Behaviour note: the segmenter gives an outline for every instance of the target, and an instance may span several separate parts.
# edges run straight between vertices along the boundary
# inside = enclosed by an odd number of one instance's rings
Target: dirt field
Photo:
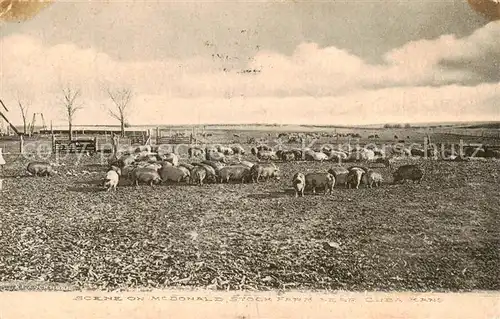
[[[24,171],[28,160],[4,154],[7,163],[4,173],[4,187],[0,195],[0,282],[37,281],[67,284],[76,288],[164,287],[191,286],[219,289],[332,289],[361,290],[500,290],[500,175],[500,161],[451,162],[427,160],[418,162],[427,170],[422,184],[393,185],[389,168],[380,168],[387,183],[378,189],[336,189],[332,195],[307,195],[303,198],[294,198],[290,185],[292,175],[298,171],[327,170],[333,163],[298,162],[277,163],[283,174],[281,181],[272,181],[255,184],[164,185],[152,188],[148,186],[132,187],[123,182],[116,193],[104,191],[97,185],[107,169],[99,164],[100,158],[84,156],[78,166],[72,166],[75,157],[65,158],[66,166],[57,167],[58,176],[47,178],[26,177]],[[245,159],[256,160],[251,154]]]

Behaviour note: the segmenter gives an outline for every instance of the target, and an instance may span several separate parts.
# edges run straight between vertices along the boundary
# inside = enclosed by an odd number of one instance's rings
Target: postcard
[[[500,318],[500,92],[500,3],[493,0],[404,1],[194,0],[133,1],[1,0],[0,9],[0,318],[310,318]]]

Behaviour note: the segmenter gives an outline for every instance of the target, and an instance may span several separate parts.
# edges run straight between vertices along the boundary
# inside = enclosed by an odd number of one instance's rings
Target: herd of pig
[[[272,160],[278,159],[288,161],[308,154],[313,160],[324,161],[313,153],[318,153],[299,150],[305,153],[299,154],[296,150],[274,152],[263,147],[252,149],[252,153],[260,160],[256,163],[241,159],[245,152],[241,146],[230,148],[231,152],[221,146],[217,148],[189,148],[188,153],[190,158],[198,158],[202,160],[189,163],[181,163],[178,155],[174,153],[166,153],[162,154],[150,146],[145,146],[123,153],[114,153],[108,160],[109,168],[103,181],[103,185],[107,191],[116,190],[120,180],[125,179],[134,185],[147,184],[151,186],[163,183],[187,183],[201,185],[205,183],[227,183],[234,181],[243,183],[258,182],[262,180],[280,179],[280,169]],[[383,181],[382,175],[375,170],[360,166],[355,166],[348,169],[341,166],[334,166],[327,171],[323,171],[303,173],[299,172],[294,174],[291,183],[295,191],[295,197],[303,196],[306,189],[310,189],[314,195],[317,189],[323,189],[325,193],[331,192],[335,186],[341,186],[358,189],[362,184],[369,188],[380,186]],[[392,174],[395,182],[409,180],[420,182],[425,174],[418,165],[402,165]],[[50,176],[53,171],[51,165],[46,162],[30,162],[27,168],[28,173],[35,176]]]

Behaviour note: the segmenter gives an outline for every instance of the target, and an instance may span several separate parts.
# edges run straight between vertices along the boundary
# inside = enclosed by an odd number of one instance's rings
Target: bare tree
[[[22,101],[20,97],[18,95],[17,101],[18,99],[18,104],[20,109],[23,122],[23,130],[24,134],[27,134],[27,117],[29,108],[31,104],[31,101],[28,100]]]
[[[81,92],[79,89],[72,89],[71,87],[67,87],[62,89],[63,94],[63,98],[62,102],[64,107],[66,117],[67,117],[69,132],[69,140],[72,141],[73,133],[72,129],[74,117],[75,113],[82,108],[82,105],[77,104],[76,99],[80,96]]]
[[[114,118],[120,122],[121,130],[121,137],[125,137],[125,127],[127,124],[127,108],[129,107],[132,96],[132,93],[130,89],[119,89],[113,92],[108,88],[108,94],[114,104],[114,108],[109,110],[110,116]]]

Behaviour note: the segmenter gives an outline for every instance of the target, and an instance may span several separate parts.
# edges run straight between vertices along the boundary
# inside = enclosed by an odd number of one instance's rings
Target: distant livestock
[[[420,183],[422,180],[424,176],[424,171],[419,167],[418,166],[413,164],[414,165],[404,165],[399,167],[393,174],[394,183],[403,182],[403,184],[406,180],[410,180],[414,182],[414,183],[418,181]]]
[[[233,149],[229,147],[222,146],[218,146],[217,149],[218,152],[224,155],[233,155],[234,153]]]
[[[275,164],[271,163],[259,163],[252,166],[250,174],[251,174],[251,178],[253,182],[259,182],[260,178],[264,178],[267,181],[272,178],[279,180],[280,178],[280,173],[279,169]]]
[[[363,175],[364,175],[366,171],[361,168],[357,167],[349,168],[349,172],[347,176],[347,184],[348,188],[353,188],[358,189],[362,181]]]
[[[381,174],[380,173],[370,169],[363,175],[364,183],[367,187],[372,188],[373,186],[378,187],[380,187],[382,182],[383,182],[383,178]]]
[[[345,152],[332,150],[330,153],[328,160],[332,161],[336,161],[341,162],[339,161],[345,160],[349,157],[348,156]]]
[[[183,167],[165,166],[159,170],[159,174],[161,178],[162,182],[164,182],[169,181],[178,183],[184,181],[189,181],[190,173],[187,169]]]
[[[332,195],[333,189],[335,185],[335,179],[333,175],[327,172],[312,172],[305,175],[305,183],[307,188],[311,189],[313,194],[316,194],[316,189],[323,189],[326,195],[329,191]]]
[[[138,186],[140,182],[141,183],[150,184],[148,185],[152,186],[155,184],[160,184],[162,180],[159,174],[156,170],[149,168],[136,168],[131,172],[131,176],[132,182],[136,186]]]
[[[312,151],[308,151],[305,153],[306,159],[307,160],[318,161],[322,162],[328,159],[328,156],[324,153],[320,152],[316,152],[311,150]]]
[[[119,168],[114,168],[114,167],[108,171],[105,178],[104,185],[104,186],[108,192],[112,189],[115,191],[117,186],[119,182],[121,171]]]
[[[367,149],[361,149],[353,151],[348,157],[347,160],[352,161],[361,161],[374,160],[375,156],[375,155],[374,151]]]
[[[240,165],[243,165],[249,168],[250,168],[254,165],[255,165],[254,163],[247,161],[243,160],[245,161],[240,161]]]
[[[31,175],[36,177],[39,176],[51,176],[54,172],[49,162],[37,161],[35,162],[30,162],[27,166],[27,172]]]
[[[193,165],[185,163],[181,163],[180,162],[179,167],[184,167],[191,171],[194,167]]]
[[[231,148],[234,154],[238,154],[243,155],[245,154],[245,151],[243,147],[239,145],[234,145],[236,146],[232,146]]]
[[[195,147],[192,147],[188,149],[188,154],[190,158],[197,157],[204,157],[205,151],[203,149]]]
[[[295,193],[295,197],[299,197],[299,194],[302,198],[304,195],[304,191],[306,184],[305,176],[303,173],[297,172],[299,173],[295,173],[292,178],[292,185],[294,189]]]
[[[284,161],[286,162],[295,160],[295,154],[291,151],[284,151],[286,152],[282,152],[281,157],[282,161]]]
[[[260,151],[272,151],[272,148],[266,145],[259,145],[255,147],[250,148],[252,149],[251,150],[252,155],[256,156]]]
[[[193,163],[194,166],[199,166],[203,168],[206,172],[206,174],[205,179],[209,182],[215,183],[217,181],[217,177],[216,170],[211,166],[202,162],[203,163]]]
[[[251,178],[250,177],[250,168],[246,166],[240,165],[235,165],[231,166],[227,166],[222,168],[217,172],[219,179],[219,180],[222,184],[224,182],[229,183],[229,181],[238,181],[242,183],[249,182]]]
[[[216,161],[205,160],[200,163],[207,165],[211,167],[216,171],[226,166],[225,164],[217,161]]]
[[[204,181],[207,175],[207,173],[206,169],[202,166],[194,166],[190,173],[191,176],[190,183],[193,184],[203,185],[203,181]]]
[[[332,167],[327,171],[335,177],[335,185],[342,185],[347,188],[347,177],[349,173],[349,171],[347,168],[338,166],[340,167]]]
[[[225,155],[217,151],[211,151],[213,152],[208,152],[204,155],[206,155],[206,160],[212,161],[216,161],[224,163],[227,162]]]
[[[259,150],[257,154],[257,158],[261,160],[277,160],[278,158],[275,152],[266,150]]]

